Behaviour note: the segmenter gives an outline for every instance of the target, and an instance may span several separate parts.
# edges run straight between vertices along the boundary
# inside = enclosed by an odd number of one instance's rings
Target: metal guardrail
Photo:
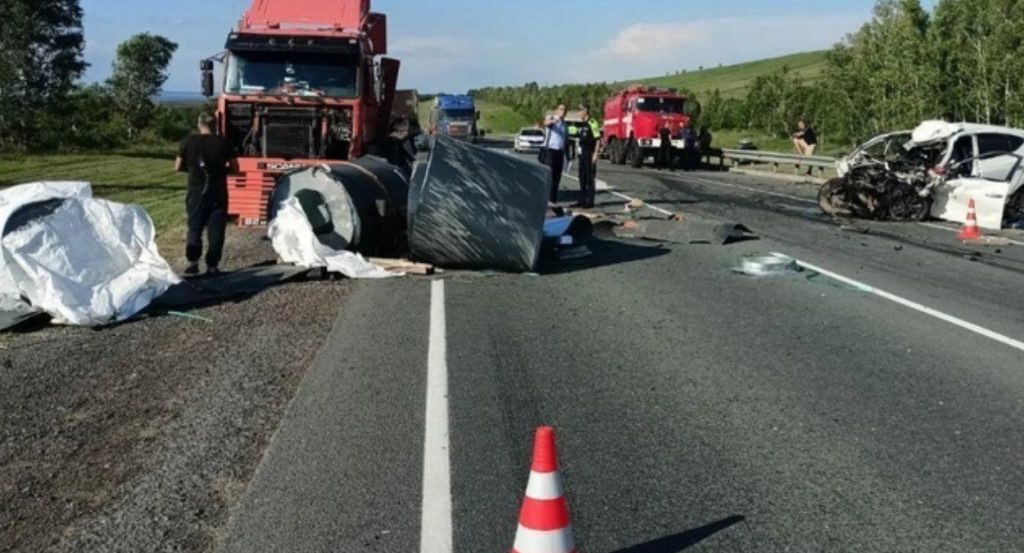
[[[837,159],[832,157],[822,156],[803,156],[795,154],[754,150],[722,149],[721,154],[722,165],[728,163],[735,167],[745,163],[752,163],[772,165],[776,171],[781,166],[793,166],[795,172],[799,172],[801,168],[810,168],[816,170],[819,174],[823,174],[825,170],[835,168]]]

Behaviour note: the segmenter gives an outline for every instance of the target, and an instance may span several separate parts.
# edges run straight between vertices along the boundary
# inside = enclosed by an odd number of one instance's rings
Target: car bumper
[[[637,141],[641,148],[657,149],[661,148],[662,142],[661,138],[644,138]],[[680,139],[681,140],[672,140],[671,143],[673,149],[685,149],[685,141]]]

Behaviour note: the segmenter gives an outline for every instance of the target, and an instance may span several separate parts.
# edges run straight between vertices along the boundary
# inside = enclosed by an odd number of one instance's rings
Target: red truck
[[[682,130],[690,127],[693,106],[686,96],[678,94],[674,89],[655,88],[637,85],[625,89],[606,101],[604,111],[604,150],[612,162],[620,165],[627,163],[640,168],[646,158],[656,154],[661,145],[660,130],[667,127],[671,135],[674,154],[679,156],[684,148]]]
[[[224,79],[217,112],[219,133],[233,142],[239,151],[240,173],[229,176],[229,214],[241,225],[266,225],[270,193],[280,173],[314,164],[347,162],[369,153],[373,145],[387,136],[398,77],[399,61],[383,57],[387,52],[387,16],[370,11],[370,0],[254,0],[226,41],[225,52],[201,63],[204,96],[214,96],[214,61],[224,62]]]

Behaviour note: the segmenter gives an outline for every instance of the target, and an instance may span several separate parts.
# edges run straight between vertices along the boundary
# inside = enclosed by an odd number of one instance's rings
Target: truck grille
[[[290,124],[270,124],[265,127],[263,137],[263,148],[266,157],[279,157],[287,159],[298,158],[315,158],[314,134],[312,125]]]
[[[262,148],[264,157],[276,157],[288,159],[297,158],[316,158],[318,149],[317,139],[320,117],[314,109],[294,108],[269,108],[264,111],[263,116]]]

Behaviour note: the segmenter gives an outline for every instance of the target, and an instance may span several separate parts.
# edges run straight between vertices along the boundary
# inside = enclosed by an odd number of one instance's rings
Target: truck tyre
[[[635,140],[631,140],[629,144],[629,151],[627,156],[629,164],[634,168],[640,168],[643,166],[644,158],[644,154],[643,150]]]
[[[625,143],[615,138],[613,143],[614,147],[612,151],[612,163],[619,165],[624,165],[626,161],[626,150]]]

